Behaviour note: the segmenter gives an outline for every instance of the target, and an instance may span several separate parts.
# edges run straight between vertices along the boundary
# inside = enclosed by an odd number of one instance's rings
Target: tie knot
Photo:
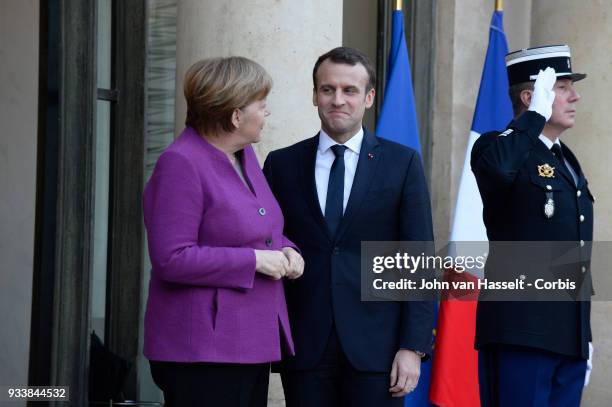
[[[331,147],[331,148],[336,157],[344,157],[344,152],[346,151],[347,147],[343,145],[337,144]]]
[[[564,159],[563,154],[561,146],[559,144],[555,143],[552,147],[551,150],[555,156],[559,159]]]

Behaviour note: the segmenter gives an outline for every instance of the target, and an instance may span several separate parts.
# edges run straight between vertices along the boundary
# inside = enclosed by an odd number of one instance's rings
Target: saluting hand
[[[555,93],[553,89],[556,79],[556,73],[554,69],[548,66],[544,71],[539,70],[534,86],[533,92],[528,110],[537,112],[544,117],[548,121],[552,114],[552,107],[555,97]]]
[[[302,276],[304,269],[304,260],[300,254],[294,249],[290,247],[283,247],[282,251],[286,257],[289,263],[288,271],[285,277],[289,279],[296,279]]]
[[[262,274],[269,276],[275,280],[279,280],[287,274],[289,269],[289,261],[283,252],[274,250],[254,250],[256,258],[256,271]]]

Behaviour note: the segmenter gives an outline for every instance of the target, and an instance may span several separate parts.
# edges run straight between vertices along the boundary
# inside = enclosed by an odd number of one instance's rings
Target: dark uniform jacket
[[[300,249],[305,261],[304,275],[298,279],[284,282],[290,322],[296,350],[295,357],[284,360],[281,369],[312,369],[321,359],[333,326],[336,331],[344,352],[354,368],[361,371],[388,372],[400,347],[430,354],[434,312],[433,301],[379,302],[361,302],[361,241],[434,241],[429,196],[419,155],[410,148],[377,137],[365,130],[355,176],[344,215],[335,236],[330,236],[317,196],[315,177],[315,165],[319,136],[313,137],[286,148],[271,152],[264,163],[264,171],[271,188],[281,207],[285,218],[284,232]]]
[[[578,176],[577,186],[565,165],[559,162],[539,137],[545,124],[544,117],[528,110],[511,123],[505,133],[493,132],[484,134],[475,142],[471,157],[471,166],[476,178],[484,206],[483,215],[489,241],[552,241],[575,242],[582,260],[572,264],[577,273],[589,273],[588,250],[593,233],[593,197],[577,159],[567,146],[561,144],[564,156]],[[515,345],[541,349],[566,355],[588,358],[588,343],[591,339],[590,316],[590,301],[542,302],[505,302],[479,301],[477,312],[476,349],[494,345]],[[550,197],[554,202],[554,213],[550,218],[545,215],[544,206]],[[545,175],[547,165],[555,168],[553,177]]]

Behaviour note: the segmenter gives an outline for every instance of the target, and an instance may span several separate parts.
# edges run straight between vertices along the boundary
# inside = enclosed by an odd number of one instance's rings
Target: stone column
[[[285,146],[314,135],[319,128],[319,121],[316,110],[312,104],[312,68],[318,56],[332,48],[342,44],[342,16],[343,2],[339,0],[317,0],[302,2],[274,0],[240,1],[236,0],[216,1],[185,0],[178,3],[177,34],[177,71],[176,126],[177,132],[182,130],[186,111],[182,87],[182,82],[185,71],[193,62],[206,57],[238,55],[250,58],[261,64],[272,76],[274,85],[268,100],[272,114],[269,118],[263,133],[262,141],[254,147],[261,162],[270,150]]]
[[[0,188],[2,195],[0,202],[0,263],[0,307],[3,311],[0,315],[2,330],[0,334],[0,383],[4,385],[26,385],[28,381],[28,369],[33,276],[37,156],[37,139],[39,47],[39,2],[32,0],[24,1],[10,0],[0,2],[0,53],[2,61],[0,66],[0,118],[3,128],[3,134],[0,140]],[[19,401],[16,406],[26,405],[25,401]]]
[[[575,85],[582,98],[579,103],[575,127],[564,133],[562,138],[572,149],[578,158],[589,182],[589,187],[595,198],[594,241],[612,241],[612,189],[610,185],[612,170],[609,157],[612,150],[612,137],[610,133],[612,122],[609,105],[612,89],[612,64],[610,40],[612,36],[612,3],[605,1],[539,0],[533,2],[531,29],[531,46],[566,43],[571,46],[573,71],[587,73],[588,77]],[[609,322],[609,317],[612,313],[612,303],[599,300],[597,295],[593,298],[592,323],[595,351],[593,372],[590,386],[585,388],[582,406],[609,406],[612,399],[612,391],[608,372],[612,367],[612,327]],[[593,273],[609,273],[609,264],[599,264],[593,263]],[[610,292],[612,288],[594,287],[597,293]]]

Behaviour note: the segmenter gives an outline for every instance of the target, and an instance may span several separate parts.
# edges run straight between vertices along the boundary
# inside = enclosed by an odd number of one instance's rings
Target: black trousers
[[[318,365],[314,369],[282,372],[281,376],[287,407],[388,407],[403,407],[405,398],[392,398],[389,391],[391,365],[388,372],[363,372],[355,370],[351,365],[343,351],[333,327],[324,355]]]
[[[151,372],[155,383],[163,391],[166,407],[173,407],[265,407],[267,403],[270,363],[256,364],[202,363],[185,363],[150,361]]]

